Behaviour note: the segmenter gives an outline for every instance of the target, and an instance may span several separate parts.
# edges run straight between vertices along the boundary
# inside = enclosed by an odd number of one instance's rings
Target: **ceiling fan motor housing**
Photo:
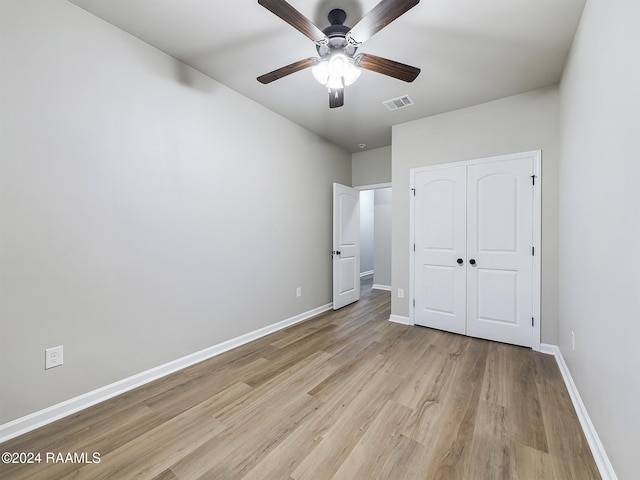
[[[347,17],[346,13],[344,10],[336,8],[331,10],[328,15],[328,20],[331,26],[338,25],[343,25]]]
[[[328,40],[328,44],[317,44],[316,48],[321,59],[335,53],[343,53],[351,58],[356,53],[357,47],[348,43],[346,39],[346,35],[352,29],[344,24],[346,17],[346,13],[341,9],[333,9],[328,13],[329,26],[322,30]]]

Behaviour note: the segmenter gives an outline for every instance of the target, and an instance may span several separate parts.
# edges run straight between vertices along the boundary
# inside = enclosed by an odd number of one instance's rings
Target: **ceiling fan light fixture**
[[[352,27],[345,26],[346,12],[339,8],[332,9],[327,17],[330,25],[321,31],[315,24],[285,0],[258,0],[258,3],[293,27],[315,43],[318,57],[298,61],[257,77],[258,81],[265,84],[310,67],[314,76],[318,82],[328,89],[329,97],[329,108],[335,108],[344,106],[344,87],[351,85],[358,79],[362,68],[407,82],[413,82],[420,72],[418,68],[371,54],[355,54],[360,45],[396,19],[418,4],[421,0],[382,0]]]
[[[316,80],[321,84],[330,89],[338,89],[353,84],[358,78],[361,72],[360,68],[356,66],[354,60],[343,54],[336,54],[322,59],[312,67],[312,72]]]

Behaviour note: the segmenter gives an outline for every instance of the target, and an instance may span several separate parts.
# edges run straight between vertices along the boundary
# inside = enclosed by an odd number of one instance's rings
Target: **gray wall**
[[[460,110],[426,118],[393,127],[392,164],[393,201],[392,262],[392,315],[409,317],[410,287],[409,263],[410,259],[409,242],[409,220],[410,168],[533,150],[542,149],[542,175],[543,179],[542,196],[542,342],[556,344],[557,338],[558,295],[557,247],[558,237],[557,202],[558,162],[558,87],[551,87]],[[397,297],[397,288],[405,289],[405,299]]]
[[[375,285],[383,287],[391,287],[391,249],[392,205],[392,187],[387,187],[373,190],[374,196],[374,213],[375,217],[374,232],[374,261],[375,269],[373,281]]]
[[[640,414],[638,408],[640,393],[640,353],[637,345],[640,334],[640,98],[640,3],[632,0],[588,0],[574,42],[560,88],[561,112],[560,211],[560,254],[559,258],[560,300],[559,346],[599,436],[619,479],[640,479]],[[571,347],[571,331],[575,332],[575,352]]]
[[[351,155],[64,0],[2,0],[0,7],[0,313],[0,424],[237,336],[331,302],[331,218],[332,182],[351,184]],[[44,348],[63,344],[65,349],[65,365],[44,371]],[[302,286],[303,297],[294,297],[297,286]]]
[[[378,148],[352,154],[352,186],[361,186],[374,185],[391,182],[391,146]]]

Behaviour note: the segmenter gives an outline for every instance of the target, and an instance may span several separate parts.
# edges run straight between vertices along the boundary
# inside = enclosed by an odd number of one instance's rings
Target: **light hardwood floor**
[[[469,479],[530,479],[587,480],[600,478],[554,358],[527,349],[389,322],[390,293],[371,289],[371,278],[364,280],[362,301],[335,312],[329,312],[171,375],[1,445],[0,452],[41,452],[41,464],[16,466],[0,464],[0,479],[147,479],[168,480],[213,479],[231,480],[336,479],[360,480]],[[100,463],[45,463],[46,452],[100,454]]]

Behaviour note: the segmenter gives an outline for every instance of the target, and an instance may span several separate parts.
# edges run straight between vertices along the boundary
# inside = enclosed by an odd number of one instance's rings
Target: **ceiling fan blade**
[[[323,32],[307,18],[297,10],[284,0],[258,0],[258,3],[295,28],[314,42],[323,42],[326,38]]]
[[[257,77],[258,81],[264,84],[267,84],[286,76],[304,69],[310,67],[316,63],[317,59],[313,58],[310,58],[298,61],[280,68],[273,71]]]
[[[385,75],[407,82],[412,82],[419,74],[421,70],[419,68],[411,66],[398,62],[381,57],[369,54],[359,54],[356,58],[356,63],[359,67]]]
[[[420,0],[382,0],[357,23],[350,31],[348,35],[357,43],[363,43],[383,28],[396,19],[418,4]]]
[[[344,105],[344,87],[339,89],[329,89],[329,104],[330,108],[335,108],[340,107]]]

